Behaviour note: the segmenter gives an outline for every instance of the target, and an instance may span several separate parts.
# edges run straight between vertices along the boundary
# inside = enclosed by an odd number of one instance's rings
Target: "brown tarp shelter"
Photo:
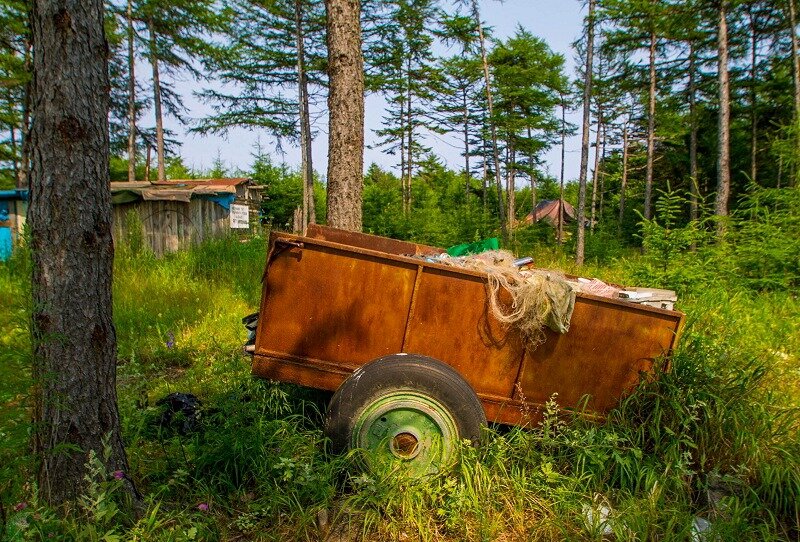
[[[545,221],[557,228],[558,225],[559,208],[561,209],[563,224],[570,224],[576,222],[577,218],[575,208],[569,203],[562,200],[542,200],[537,205],[533,212],[529,213],[522,221],[526,224],[530,224],[540,221]]]

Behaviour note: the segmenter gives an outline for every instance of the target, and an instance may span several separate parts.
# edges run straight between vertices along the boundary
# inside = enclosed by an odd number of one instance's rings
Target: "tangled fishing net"
[[[509,251],[498,250],[485,252],[475,255],[442,259],[438,262],[446,265],[485,272],[488,278],[487,286],[489,303],[493,316],[500,322],[518,329],[530,348],[543,342],[545,338],[544,328],[547,327],[561,334],[568,331],[575,302],[575,286],[565,280],[564,276],[555,272],[541,269],[521,270],[514,264],[515,257]],[[510,303],[501,299],[503,290],[507,291],[511,299]]]

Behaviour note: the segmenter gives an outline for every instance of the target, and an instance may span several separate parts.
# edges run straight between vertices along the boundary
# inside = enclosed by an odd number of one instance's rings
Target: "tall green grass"
[[[422,480],[407,479],[400,473],[371,474],[360,471],[354,459],[326,455],[320,426],[326,397],[301,388],[252,379],[240,348],[245,336],[239,318],[257,309],[266,248],[264,238],[244,242],[231,238],[212,241],[158,260],[140,249],[119,248],[115,268],[115,318],[119,343],[119,400],[132,477],[145,496],[144,510],[128,510],[114,479],[96,461],[90,464],[96,481],[89,496],[66,518],[59,518],[37,501],[30,459],[26,456],[28,372],[26,286],[29,269],[24,257],[0,268],[0,296],[5,310],[0,313],[5,333],[0,343],[1,498],[8,522],[0,531],[12,539],[121,540],[563,540],[690,540],[696,516],[710,521],[712,530],[705,540],[789,540],[798,538],[800,480],[798,438],[799,301],[790,289],[759,290],[727,273],[727,265],[706,266],[721,256],[706,252],[678,254],[666,269],[645,256],[621,250],[606,258],[600,242],[591,266],[575,269],[566,255],[555,249],[535,254],[538,263],[622,283],[677,285],[688,323],[670,373],[644,384],[602,423],[591,423],[562,411],[551,401],[543,424],[527,428],[492,427],[482,448],[463,447],[454,467]],[[162,426],[158,399],[174,391],[194,393],[203,403],[198,428],[183,435],[174,424]]]

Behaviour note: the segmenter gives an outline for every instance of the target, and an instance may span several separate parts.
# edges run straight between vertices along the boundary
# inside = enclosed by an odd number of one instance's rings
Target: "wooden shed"
[[[137,234],[130,228],[140,228],[144,243],[158,256],[184,248],[208,237],[226,235],[233,229],[246,229],[251,227],[250,217],[256,218],[261,199],[261,187],[253,185],[249,178],[228,178],[224,179],[207,179],[173,180],[162,182],[111,182],[114,223],[114,236],[117,241],[131,238]]]

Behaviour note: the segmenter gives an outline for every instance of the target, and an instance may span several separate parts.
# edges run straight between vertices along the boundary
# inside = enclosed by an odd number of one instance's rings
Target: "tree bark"
[[[106,468],[127,473],[128,466],[120,434],[116,392],[116,339],[112,316],[111,288],[113,263],[112,216],[109,171],[107,42],[104,33],[103,1],[97,0],[34,0],[32,7],[34,62],[31,189],[28,215],[32,253],[34,416],[33,447],[40,460],[37,475],[40,493],[54,506],[76,498],[87,488],[85,463],[91,451],[102,460],[105,442],[111,451]]]
[[[162,181],[166,180],[165,165],[165,151],[163,121],[161,93],[156,36],[152,19],[148,25],[150,36],[150,50],[153,81],[154,103],[154,109],[156,128],[157,172],[157,180]]]
[[[328,224],[334,227],[360,232],[362,225],[363,159],[364,133],[364,84],[363,59],[361,47],[360,4],[358,0],[326,0],[327,20],[328,31],[327,35],[330,87],[328,100],[329,112],[329,131],[328,190],[327,196],[328,208]]]
[[[501,230],[501,236],[505,242],[508,238],[508,233],[505,221],[506,216],[502,192],[502,183],[500,169],[500,163],[497,140],[497,135],[493,117],[493,101],[487,54],[485,43],[485,37],[480,16],[477,0],[473,0],[472,4],[473,10],[473,15],[477,23],[484,79],[484,84],[487,97],[487,104],[494,163],[494,172],[498,197],[498,208]]]
[[[621,235],[625,206],[625,194],[627,186],[628,170],[628,158],[629,154],[628,150],[629,136],[629,119],[625,124],[623,130],[623,145],[622,168],[619,207],[618,231]]]
[[[312,142],[309,111],[308,80],[305,68],[305,53],[302,23],[302,0],[295,0],[295,23],[297,58],[299,114],[301,157],[301,175],[303,186],[302,227],[301,231],[305,234],[307,225],[316,222],[314,195],[314,187],[312,155]]]
[[[656,78],[655,60],[656,52],[656,36],[654,31],[651,31],[650,37],[649,58],[649,83],[648,106],[647,160],[646,165],[646,179],[644,201],[644,218],[649,220],[652,216],[652,195],[654,164],[655,138],[655,120]]]
[[[720,110],[719,114],[718,157],[718,178],[715,214],[720,217],[728,216],[728,203],[730,188],[729,129],[730,125],[730,95],[728,65],[727,23],[726,18],[727,1],[723,0],[720,4],[719,11],[718,40],[718,74]],[[719,235],[723,234],[725,230],[724,222],[720,219],[717,229]]]
[[[589,5],[584,89],[583,90],[583,115],[582,138],[581,159],[579,177],[579,187],[577,217],[576,264],[581,266],[584,262],[585,234],[585,218],[587,174],[590,145],[589,141],[590,133],[590,107],[592,92],[592,70],[594,42],[594,12],[596,0],[589,0]]]
[[[133,183],[136,179],[136,124],[135,79],[134,35],[132,5],[132,0],[128,0],[127,5],[127,34],[128,56],[128,106],[129,128],[127,153],[128,155],[128,181]]]

